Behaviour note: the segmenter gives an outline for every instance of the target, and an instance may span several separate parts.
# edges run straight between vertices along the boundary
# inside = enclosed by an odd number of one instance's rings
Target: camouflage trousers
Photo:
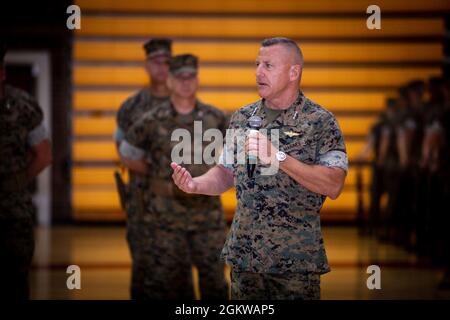
[[[131,292],[132,299],[141,300],[155,299],[159,300],[174,299],[195,299],[192,278],[192,264],[198,268],[200,293],[202,300],[227,299],[227,287],[224,277],[224,265],[220,259],[220,253],[225,240],[225,229],[216,229],[197,231],[183,231],[165,230],[147,225],[143,223],[135,228],[129,228],[128,236],[133,263]]]
[[[142,295],[143,297],[142,289],[144,280],[145,272],[145,265],[140,261],[144,260],[141,258],[144,254],[145,233],[144,232],[145,226],[141,223],[135,219],[128,219],[127,224],[127,240],[130,252],[132,264],[132,268],[130,286],[130,295],[131,299],[135,300],[139,300]]]
[[[29,299],[29,274],[34,248],[34,229],[31,214],[29,218],[10,219],[0,220],[0,281],[1,285],[0,296],[0,300],[22,300]]]
[[[315,274],[287,273],[281,274],[255,273],[251,272],[239,272],[231,271],[231,299],[234,300],[320,300],[320,274]]]

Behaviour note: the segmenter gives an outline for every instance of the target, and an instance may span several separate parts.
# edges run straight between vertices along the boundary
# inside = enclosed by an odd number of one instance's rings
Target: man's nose
[[[258,65],[256,68],[255,73],[257,78],[260,78],[264,76],[264,75],[261,65]]]

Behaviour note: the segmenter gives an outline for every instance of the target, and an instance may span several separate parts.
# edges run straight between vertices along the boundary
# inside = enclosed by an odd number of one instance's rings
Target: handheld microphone
[[[248,178],[252,178],[253,177],[256,166],[257,156],[252,155],[248,155],[247,158],[247,164],[246,162]],[[250,132],[254,131],[258,131],[262,126],[262,122],[263,122],[262,118],[258,116],[251,116],[248,120],[248,127],[251,129]]]

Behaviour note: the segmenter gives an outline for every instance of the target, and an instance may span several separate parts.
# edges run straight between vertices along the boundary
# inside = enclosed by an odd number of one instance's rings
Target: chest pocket
[[[310,164],[315,163],[317,140],[316,133],[308,127],[299,128],[295,127],[287,127],[282,129],[280,133],[280,149],[291,156],[305,163]]]

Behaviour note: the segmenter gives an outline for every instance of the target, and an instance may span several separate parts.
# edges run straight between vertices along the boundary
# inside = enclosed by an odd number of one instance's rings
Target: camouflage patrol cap
[[[171,74],[176,75],[181,73],[184,72],[195,74],[197,74],[198,64],[198,59],[196,56],[189,54],[183,54],[181,55],[173,56],[169,63],[169,70]]]
[[[144,49],[146,53],[147,58],[150,59],[161,55],[165,56],[170,57],[172,52],[171,48],[172,42],[170,39],[164,38],[153,38],[155,39],[151,39],[144,44]]]

